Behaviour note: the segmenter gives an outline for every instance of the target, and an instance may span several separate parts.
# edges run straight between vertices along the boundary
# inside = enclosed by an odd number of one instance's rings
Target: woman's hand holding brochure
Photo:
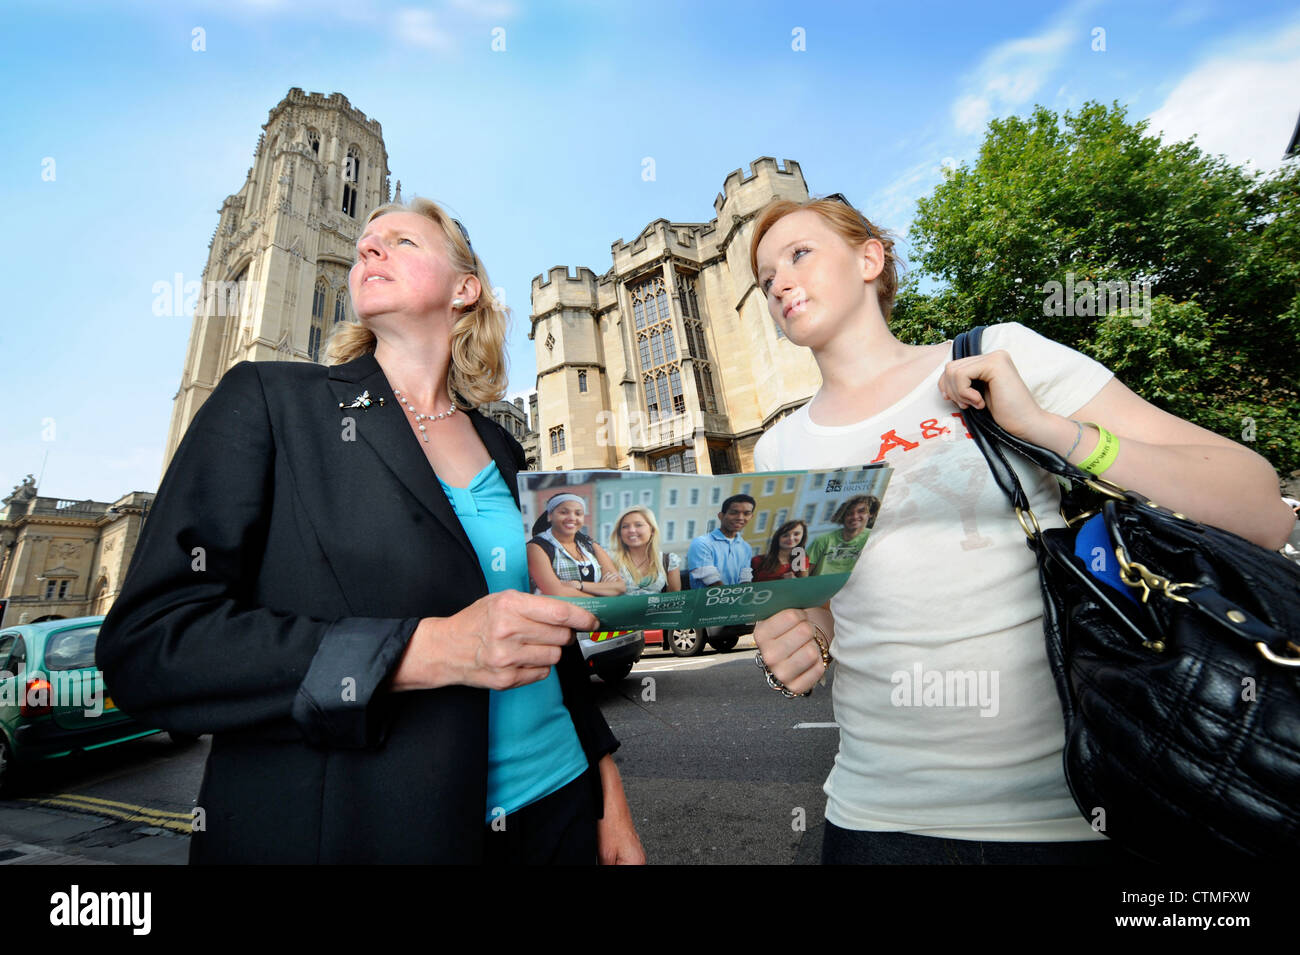
[[[754,638],[764,662],[775,678],[796,696],[809,691],[823,679],[827,668],[817,639],[818,631],[829,648],[834,638],[834,619],[827,606],[804,609],[788,609],[757,623],[754,632]]]

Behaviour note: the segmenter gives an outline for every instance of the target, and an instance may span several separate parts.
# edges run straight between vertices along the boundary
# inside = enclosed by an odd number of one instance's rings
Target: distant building
[[[476,409],[503,427],[523,445],[528,470],[538,470],[538,437],[535,421],[537,398],[535,393],[530,396],[530,408],[534,417],[530,423],[529,415],[524,409],[524,400],[518,396],[512,401],[495,401],[480,406]]]
[[[0,595],[9,601],[1,625],[12,625],[45,620],[107,613],[120,590],[154,494],[134,491],[113,502],[77,501],[38,496],[35,480],[30,475],[0,502]]]
[[[657,218],[629,243],[612,243],[612,266],[600,276],[585,267],[558,266],[532,280],[530,338],[535,342],[539,415],[536,419],[542,470],[604,468],[700,473],[730,473],[753,470],[753,447],[766,428],[810,399],[821,385],[820,374],[809,350],[790,345],[777,330],[749,267],[749,246],[755,213],[774,197],[805,201],[810,195],[797,162],[763,157],[751,163],[748,177],[739,168],[726,177],[709,222],[680,223]]]

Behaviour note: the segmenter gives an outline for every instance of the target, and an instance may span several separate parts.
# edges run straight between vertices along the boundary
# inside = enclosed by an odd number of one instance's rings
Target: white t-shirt
[[[852,425],[829,427],[811,421],[807,404],[775,425],[760,439],[754,454],[758,470],[849,468],[881,460],[895,469],[874,529],[846,586],[832,599],[837,667],[833,687],[834,712],[840,728],[840,748],[827,782],[826,818],[841,827],[995,841],[1080,841],[1101,837],[1078,812],[1068,792],[1062,768],[1063,720],[1045,649],[1037,565],[1013,511],[952,404],[943,400],[936,385],[946,362],[940,362],[921,384],[890,408]],[[1113,375],[1104,366],[1015,322],[987,328],[981,350],[1006,349],[1039,406],[1068,417],[1090,401]],[[1056,480],[1017,456],[1013,463],[1042,527],[1062,527]]]

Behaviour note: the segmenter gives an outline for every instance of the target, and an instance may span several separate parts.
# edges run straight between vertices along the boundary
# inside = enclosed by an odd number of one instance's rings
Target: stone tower
[[[188,425],[226,370],[242,360],[321,360],[330,329],[339,320],[356,320],[348,299],[347,276],[366,213],[389,199],[389,168],[380,124],[354,108],[343,94],[306,93],[295,87],[269,113],[243,187],[224,201],[203,272],[180,387],[176,394],[163,465],[164,473]]]
[[[750,268],[748,250],[756,213],[772,198],[808,199],[808,188],[797,162],[761,157],[750,164],[748,177],[739,168],[727,175],[708,222],[651,221],[632,242],[614,241],[611,268],[599,277],[587,268],[556,267],[532,280],[530,338],[536,343],[540,469],[612,468],[718,474],[753,470],[753,447],[766,428],[813,397],[822,381],[810,351],[785,341],[771,319]]]

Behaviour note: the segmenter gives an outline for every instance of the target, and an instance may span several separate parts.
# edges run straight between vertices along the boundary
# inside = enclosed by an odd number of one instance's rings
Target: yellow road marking
[[[129,822],[141,822],[180,833],[189,834],[192,830],[192,815],[179,813],[73,794],[61,794],[56,796],[37,798],[25,798],[20,801],[43,806],[71,809]]]
[[[146,806],[111,800],[75,793],[60,793],[52,794],[52,798],[79,800],[100,806],[111,807],[131,811],[141,812],[163,817],[168,817],[189,822],[193,814],[151,808]]]

